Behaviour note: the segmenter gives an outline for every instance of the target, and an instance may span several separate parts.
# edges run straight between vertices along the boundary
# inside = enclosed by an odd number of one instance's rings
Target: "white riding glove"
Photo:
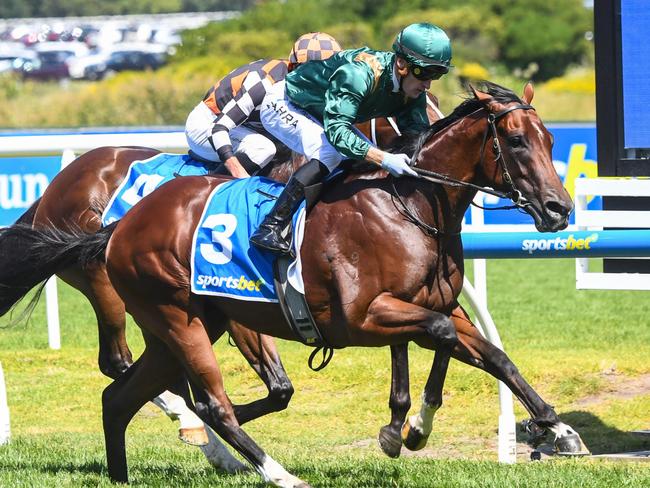
[[[400,154],[384,153],[381,165],[383,169],[387,170],[392,175],[396,177],[400,177],[405,175],[418,176],[416,172],[409,165],[411,158],[405,154]]]

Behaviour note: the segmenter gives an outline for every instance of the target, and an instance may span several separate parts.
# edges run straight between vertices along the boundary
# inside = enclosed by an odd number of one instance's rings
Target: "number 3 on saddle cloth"
[[[299,249],[302,238],[306,211],[304,202],[293,218],[294,254],[299,257],[295,260],[284,257],[279,257],[250,246],[249,238],[273,206],[284,186],[269,179],[253,177],[225,182],[215,188],[207,201],[200,221],[193,238],[191,274],[191,289],[193,293],[259,301],[279,302],[287,320],[298,337],[305,344],[316,346],[325,344],[315,326],[304,297]],[[113,194],[102,216],[102,224],[105,226],[120,219],[139,201],[160,186],[178,176],[205,175],[208,171],[204,164],[194,160],[188,155],[161,153],[151,158],[132,163],[124,180]]]
[[[213,295],[254,301],[279,302],[273,286],[273,254],[256,248],[249,243],[249,238],[255,231],[263,219],[273,206],[284,185],[265,178],[253,177],[228,181],[217,186],[209,196],[193,238],[191,269],[191,289],[193,293],[204,295]]]
[[[306,211],[304,201],[293,217],[293,239],[292,246],[296,259],[280,256],[258,249],[250,244],[249,239],[273,206],[284,185],[265,178],[254,177],[225,182],[216,187],[209,196],[193,237],[191,264],[191,291],[196,294],[217,296],[256,301],[279,302],[290,327],[303,343],[313,346],[325,346],[324,342],[314,323],[305,300],[299,249],[303,236]]]

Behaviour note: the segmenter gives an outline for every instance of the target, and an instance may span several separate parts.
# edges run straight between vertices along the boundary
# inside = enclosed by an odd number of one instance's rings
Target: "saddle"
[[[304,344],[315,348],[311,353],[308,360],[308,366],[314,371],[319,371],[326,367],[333,357],[333,348],[325,342],[311,314],[304,294],[295,289],[288,278],[288,269],[291,263],[291,256],[281,255],[276,260],[274,264],[274,284],[279,303],[285,319],[298,339]],[[319,366],[314,366],[314,361],[319,352],[323,352]]]
[[[290,266],[295,265],[294,259],[299,260],[299,256],[285,255],[279,255],[274,262],[274,286],[282,312],[287,322],[297,338],[304,344],[315,348],[310,355],[308,362],[309,368],[317,372],[327,366],[333,355],[333,349],[323,338],[312,316],[303,291],[296,289],[289,278]],[[343,168],[333,173],[326,181],[305,188],[305,213],[300,217],[305,218],[307,213],[313,208],[320,198],[324,188],[342,180],[349,172],[349,168]],[[305,228],[298,223],[292,230],[295,242],[300,242],[302,238],[300,234]],[[314,366],[314,359],[322,350],[322,357],[318,366]]]

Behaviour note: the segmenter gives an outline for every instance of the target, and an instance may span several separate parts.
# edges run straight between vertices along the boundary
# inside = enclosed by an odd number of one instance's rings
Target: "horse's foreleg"
[[[405,447],[411,450],[419,450],[425,447],[427,441],[432,429],[433,420],[435,413],[442,405],[442,400],[443,388],[451,355],[451,349],[442,347],[436,350],[435,356],[429,376],[426,383],[422,398],[422,404],[419,413],[410,417],[402,429],[402,439]]]
[[[391,422],[380,429],[379,438],[379,444],[384,453],[390,457],[395,458],[399,457],[402,445],[401,430],[411,405],[409,383],[408,343],[399,345],[391,346],[391,364],[392,368],[391,387],[389,406],[391,410]]]
[[[173,421],[179,421],[178,434],[179,440],[189,445],[202,447],[209,443],[209,439],[203,422],[189,406],[189,391],[186,380],[183,376],[170,390],[163,392],[151,400],[158,407]],[[214,464],[211,459],[208,459]]]
[[[280,411],[286,408],[294,392],[293,387],[284,369],[274,342],[271,337],[260,334],[231,321],[230,326],[231,337],[243,355],[267,387],[269,393],[267,397],[244,405],[233,405],[235,414],[240,425],[272,412]]]
[[[405,302],[389,295],[381,295],[374,300],[369,308],[362,330],[392,338],[395,344],[399,344],[399,337],[405,341],[401,345],[395,345],[391,348],[392,358],[391,406],[392,412],[392,422],[380,430],[380,444],[384,452],[395,457],[400,454],[395,445],[402,441],[406,447],[413,450],[424,448],[432,427],[433,414],[442,404],[442,390],[451,352],[457,341],[457,336],[452,323],[448,317],[442,314],[411,303]],[[422,341],[436,348],[436,354],[423,396],[423,406],[419,415],[412,417],[408,423],[404,423],[400,440],[394,439],[394,426],[402,425],[410,404],[408,388],[408,360],[407,343],[409,339]],[[414,329],[425,333],[414,334]]]
[[[463,309],[459,306],[451,316],[460,341],[452,353],[454,358],[486,371],[505,384],[521,402],[532,417],[532,433],[542,437],[548,428],[556,434],[556,450],[563,452],[589,452],[575,430],[561,421],[553,407],[544,401],[539,395],[523,378],[516,367],[507,355],[484,338]]]
[[[170,419],[179,421],[179,439],[189,445],[198,446],[212,466],[224,470],[229,473],[234,473],[245,469],[244,465],[232,455],[212,431],[196,414],[188,405],[192,404],[185,398],[189,391],[186,378],[184,374],[174,387],[169,387],[170,391],[165,391],[151,401],[162,410]],[[180,389],[187,390],[187,392],[180,391]]]

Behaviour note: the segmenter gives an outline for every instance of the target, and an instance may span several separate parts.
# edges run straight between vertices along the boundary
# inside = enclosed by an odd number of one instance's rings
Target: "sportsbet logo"
[[[261,291],[260,286],[265,283],[261,278],[256,281],[246,279],[243,275],[238,278],[235,278],[231,276],[227,277],[220,277],[204,275],[198,275],[197,280],[198,285],[205,289],[209,286],[218,287],[224,286],[227,288],[232,289],[254,291]]]
[[[571,233],[567,238],[558,237],[553,239],[527,239],[522,242],[522,250],[531,254],[537,251],[552,251],[577,250],[590,249],[591,244],[598,240],[598,234],[593,233],[590,237],[576,239]]]

